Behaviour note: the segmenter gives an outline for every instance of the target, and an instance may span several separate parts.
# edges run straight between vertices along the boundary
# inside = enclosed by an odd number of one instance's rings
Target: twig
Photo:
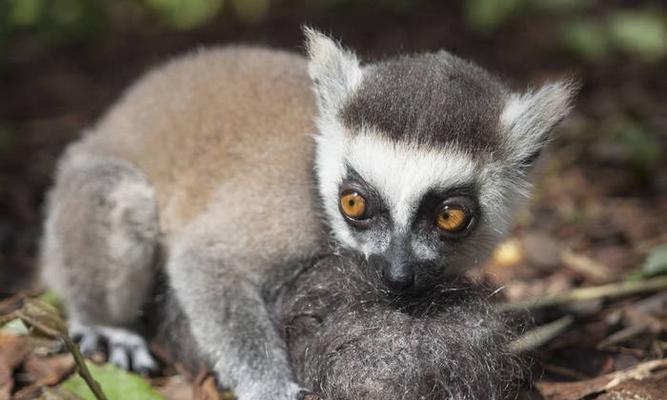
[[[80,352],[78,346],[71,339],[68,335],[62,335],[61,338],[64,342],[67,348],[73,356],[76,364],[78,373],[88,386],[98,400],[107,400],[107,399],[100,385],[92,376],[81,353]]]
[[[632,379],[637,380],[641,380],[645,379],[651,375],[652,371],[665,368],[667,367],[667,359],[661,359],[657,360],[654,360],[641,363],[633,367],[611,374],[611,379],[601,390],[606,391],[624,382]]]
[[[562,294],[550,296],[514,303],[503,303],[498,305],[497,309],[502,312],[522,310],[529,310],[556,306],[576,302],[600,299],[605,299],[616,298],[638,293],[662,290],[667,289],[667,276],[644,280],[636,281],[629,281],[618,283],[599,286],[575,289]]]
[[[591,279],[597,283],[601,283],[609,279],[610,272],[608,268],[600,263],[590,258],[580,254],[577,254],[570,249],[564,250],[561,255],[561,260],[565,266]]]
[[[0,315],[0,326],[2,326],[8,323],[17,318],[18,318],[15,312],[12,312],[4,315]]]
[[[34,299],[26,299],[24,306],[15,312],[15,315],[29,325],[51,337],[58,338],[62,340],[70,353],[73,355],[77,368],[78,373],[88,386],[97,400],[108,400],[98,382],[93,378],[77,345],[71,340],[66,326],[53,307],[41,301]]]
[[[636,336],[645,332],[649,327],[649,323],[641,323],[636,325],[631,325],[607,337],[598,343],[596,346],[597,349],[606,349],[615,344],[626,341]]]
[[[532,350],[548,342],[558,336],[574,322],[574,318],[568,315],[550,323],[540,326],[529,331],[514,341],[510,345],[510,350],[514,353],[520,353]]]

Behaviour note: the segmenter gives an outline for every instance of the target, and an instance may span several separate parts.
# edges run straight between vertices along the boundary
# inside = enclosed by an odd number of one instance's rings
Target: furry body
[[[514,398],[519,383],[525,376],[524,364],[507,349],[515,334],[507,321],[493,311],[491,305],[482,299],[484,292],[462,280],[441,285],[431,296],[423,298],[398,297],[383,289],[380,275],[368,268],[364,261],[348,254],[327,256],[308,262],[305,270],[282,288],[272,301],[272,314],[287,346],[287,353],[298,382],[327,400],[380,399],[468,400],[479,399],[497,400]],[[173,361],[181,362],[195,375],[204,362],[199,356],[188,326],[172,296],[167,293],[166,302],[159,304],[159,317],[155,322],[159,328],[158,341],[166,346]]]
[[[287,384],[293,380],[277,336],[264,309],[261,291],[281,273],[272,271],[275,264],[287,265],[291,257],[301,257],[318,249],[320,223],[312,207],[312,119],[316,109],[303,57],[285,52],[248,48],[229,48],[193,53],[152,72],[133,86],[105,117],[78,142],[73,144],[59,163],[55,186],[49,197],[49,216],[46,225],[42,259],[44,280],[65,299],[75,334],[85,337],[83,344],[93,346],[96,338],[115,328],[132,328],[154,280],[159,251],[164,251],[165,266],[198,338],[216,366],[220,381],[237,388],[241,398],[260,398],[243,394],[243,388],[263,396],[251,382],[272,380],[292,396],[299,388]],[[111,349],[111,361],[137,369],[153,367],[151,363],[132,359],[134,350]],[[277,349],[267,364],[268,373],[257,367],[257,376],[241,370],[246,358],[264,360],[266,343]],[[240,318],[255,336],[229,334],[221,321]],[[229,348],[238,350],[236,363],[228,357]],[[234,297],[241,305],[227,300]]]
[[[428,297],[414,298],[396,296],[383,289],[381,277],[360,260],[349,256],[329,256],[319,261],[289,284],[277,301],[276,311],[285,337],[292,366],[300,382],[330,400],[365,399],[369,400],[394,399],[454,400],[477,399],[497,400],[515,397],[516,384],[524,377],[525,372],[517,357],[509,352],[508,346],[514,335],[508,324],[483,298],[483,293],[461,279],[441,285]]]
[[[137,81],[98,123],[67,150],[60,162],[48,203],[41,260],[44,280],[64,299],[74,333],[81,336],[83,350],[93,349],[101,338],[109,342],[111,362],[141,371],[155,367],[143,339],[132,330],[155,279],[157,267],[165,270],[176,300],[187,318],[200,354],[210,362],[220,382],[233,388],[240,400],[294,400],[305,389],[295,382],[281,336],[272,323],[266,297],[297,272],[294,261],[318,253],[330,242],[368,260],[366,267],[381,274],[385,288],[426,297],[451,275],[482,262],[507,230],[513,214],[528,193],[528,171],[554,126],[567,114],[574,89],[566,82],[554,82],[530,93],[513,93],[487,71],[443,51],[399,57],[362,66],[356,56],[319,32],[306,29],[308,58],[277,50],[236,47],[195,52],[161,66]],[[447,231],[435,222],[449,217],[450,211],[458,213],[459,230]],[[344,215],[343,206],[365,204],[357,216]],[[349,194],[360,202],[341,200]]]

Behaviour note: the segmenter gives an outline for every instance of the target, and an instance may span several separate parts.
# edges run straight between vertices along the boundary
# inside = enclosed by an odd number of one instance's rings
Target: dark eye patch
[[[374,187],[367,183],[355,169],[348,165],[346,166],[347,172],[345,178],[339,189],[339,195],[348,190],[356,190],[363,194],[366,201],[367,212],[366,213],[369,219],[379,216],[385,216],[389,214],[389,210],[384,200],[377,190]]]
[[[431,189],[423,196],[414,218],[414,228],[418,228],[430,230],[435,229],[433,222],[440,205],[446,200],[454,198],[460,198],[467,199],[474,207],[469,207],[473,213],[472,217],[478,220],[481,212],[478,202],[478,190],[473,184],[450,188],[445,190],[437,189]]]
[[[425,213],[432,212],[445,200],[454,197],[464,197],[476,200],[478,196],[476,188],[472,184],[458,187],[450,188],[444,190],[436,189],[432,189],[428,191],[423,195],[416,215],[419,216]]]

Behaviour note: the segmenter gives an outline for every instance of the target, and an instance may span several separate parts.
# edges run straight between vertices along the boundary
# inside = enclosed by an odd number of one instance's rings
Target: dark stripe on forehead
[[[499,147],[498,121],[503,105],[505,89],[500,82],[478,66],[444,52],[439,52],[390,60],[368,67],[364,72],[364,78],[359,88],[342,109],[340,114],[345,124],[352,129],[368,126],[376,128],[383,134],[396,141],[408,141],[429,146],[453,145],[465,151],[475,153],[493,151]]]

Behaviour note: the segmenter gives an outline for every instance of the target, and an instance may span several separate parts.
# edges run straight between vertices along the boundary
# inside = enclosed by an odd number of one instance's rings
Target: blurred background
[[[558,129],[548,155],[537,171],[536,195],[514,231],[485,269],[510,300],[566,291],[571,288],[664,274],[667,269],[667,6],[664,1],[596,0],[461,0],[457,1],[385,0],[0,0],[0,297],[14,294],[31,282],[45,189],[49,186],[55,162],[63,147],[94,122],[128,85],[150,67],[192,48],[237,43],[252,43],[303,51],[300,25],[309,24],[328,32],[369,60],[405,52],[444,49],[473,60],[504,77],[510,86],[519,90],[551,78],[575,75],[584,84],[572,116]],[[639,348],[643,353],[613,353],[614,369],[667,351],[664,319]],[[583,335],[581,330],[567,341],[602,340],[625,326],[609,324],[594,335]],[[605,357],[592,359],[590,375],[599,374]]]

